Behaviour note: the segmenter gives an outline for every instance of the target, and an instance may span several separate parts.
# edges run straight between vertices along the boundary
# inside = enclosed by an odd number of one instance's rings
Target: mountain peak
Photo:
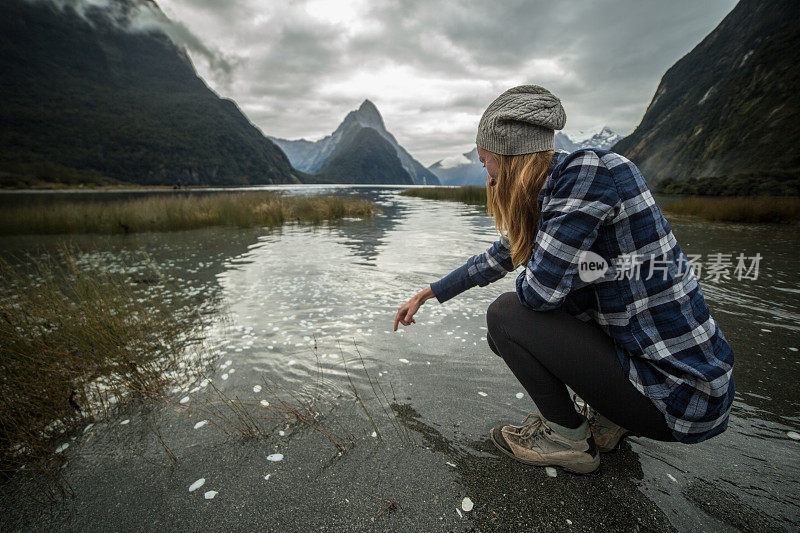
[[[368,99],[365,99],[357,110],[351,113],[352,117],[361,125],[374,128],[380,131],[385,130],[385,128],[382,117],[374,103]]]

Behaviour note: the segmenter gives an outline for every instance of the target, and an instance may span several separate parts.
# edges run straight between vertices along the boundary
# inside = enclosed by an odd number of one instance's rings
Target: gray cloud
[[[184,24],[179,21],[166,17],[157,4],[148,1],[94,0],[28,0],[34,2],[51,4],[61,11],[69,9],[75,12],[89,24],[94,25],[93,17],[103,17],[123,30],[133,32],[160,32],[165,34],[179,47],[188,49],[196,57],[206,62],[209,72],[216,81],[225,85],[229,83],[231,73],[240,60],[233,55],[225,54],[207,44]],[[215,2],[205,2],[211,7]]]
[[[626,135],[638,124],[664,72],[714,28],[735,4],[735,0],[644,2],[634,0],[515,1],[329,0],[160,0],[160,5],[173,22],[171,37],[188,48],[201,73],[218,92],[237,101],[248,117],[267,134],[289,138],[319,138],[331,132],[348,112],[368,97],[379,107],[387,125],[401,143],[424,164],[471,150],[480,113],[501,91],[520,83],[539,83],[561,97],[568,115],[567,132],[606,125]]]

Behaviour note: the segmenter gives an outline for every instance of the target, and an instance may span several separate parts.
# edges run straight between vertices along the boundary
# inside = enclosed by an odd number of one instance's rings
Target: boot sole
[[[554,461],[540,462],[521,458],[515,455],[507,448],[503,444],[499,443],[497,439],[503,439],[503,443],[507,446],[501,434],[496,436],[495,433],[500,433],[499,429],[493,428],[490,432],[490,438],[494,445],[504,454],[521,463],[533,466],[549,466],[558,467],[564,470],[575,474],[586,475],[596,474],[600,466],[600,459],[599,454],[593,462],[589,463],[574,463],[567,465]]]

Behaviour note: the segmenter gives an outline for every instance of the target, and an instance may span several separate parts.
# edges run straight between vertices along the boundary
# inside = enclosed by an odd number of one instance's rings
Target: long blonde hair
[[[494,219],[496,229],[501,234],[507,234],[511,244],[511,258],[515,268],[527,262],[531,255],[535,234],[539,219],[538,195],[545,183],[554,152],[554,150],[517,155],[505,155],[489,153],[498,163],[497,184],[493,187],[487,186],[487,207],[489,215]]]

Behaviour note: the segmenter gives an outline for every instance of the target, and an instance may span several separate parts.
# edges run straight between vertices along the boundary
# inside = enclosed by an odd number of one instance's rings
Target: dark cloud
[[[319,138],[331,132],[348,112],[368,97],[380,108],[387,126],[403,145],[425,164],[472,149],[477,122],[485,107],[502,91],[519,83],[539,83],[561,97],[568,115],[566,131],[607,125],[626,135],[638,124],[664,72],[714,28],[735,4],[735,0],[676,0],[664,2],[570,0],[563,2],[528,1],[318,0],[273,1],[269,0],[160,0],[161,6],[177,27],[187,30],[182,41],[198,61],[198,69],[221,94],[233,98],[266,134],[290,138]]]

